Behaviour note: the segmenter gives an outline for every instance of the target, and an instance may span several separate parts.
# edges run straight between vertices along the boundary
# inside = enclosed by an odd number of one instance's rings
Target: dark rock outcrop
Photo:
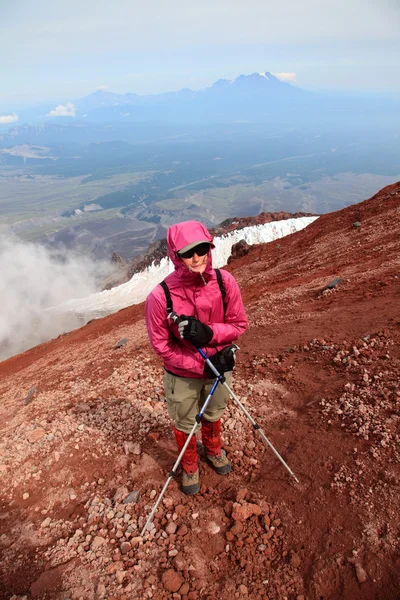
[[[245,256],[249,251],[251,246],[243,239],[241,239],[236,243],[232,245],[231,254],[228,258],[227,263],[230,264],[233,259],[239,258]]]

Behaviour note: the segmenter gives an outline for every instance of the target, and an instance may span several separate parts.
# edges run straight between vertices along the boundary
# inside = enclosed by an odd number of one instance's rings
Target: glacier
[[[173,263],[166,256],[157,265],[153,263],[142,272],[134,274],[129,281],[109,290],[102,291],[83,298],[69,300],[57,306],[47,309],[50,313],[61,314],[72,313],[79,316],[84,321],[105,316],[121,309],[144,301],[151,290],[167,276],[174,268]],[[318,216],[294,218],[246,227],[242,229],[232,231],[221,236],[213,238],[215,246],[212,257],[214,267],[219,268],[225,266],[231,253],[231,246],[243,238],[250,245],[270,242],[296,232],[306,227],[318,218]]]

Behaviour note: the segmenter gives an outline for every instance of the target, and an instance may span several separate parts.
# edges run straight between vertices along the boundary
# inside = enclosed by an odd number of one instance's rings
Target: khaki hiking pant
[[[179,377],[166,372],[163,379],[167,402],[169,415],[174,422],[176,429],[186,433],[190,433],[195,422],[195,418],[207,398],[215,379],[200,379]],[[223,384],[219,383],[214,392],[208,404],[203,416],[207,421],[214,422],[219,420],[223,414],[229,398],[229,392]],[[232,380],[232,372],[225,373],[226,382],[231,388]]]

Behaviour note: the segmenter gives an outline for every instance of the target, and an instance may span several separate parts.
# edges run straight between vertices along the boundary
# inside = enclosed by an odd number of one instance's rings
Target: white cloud
[[[271,73],[276,77],[280,80],[280,81],[285,82],[295,83],[296,79],[296,73],[292,72],[281,72],[277,73]]]
[[[0,116],[0,124],[7,124],[16,122],[20,118],[14,113],[11,115],[6,115]]]
[[[108,90],[109,88],[109,86],[105,84],[103,85],[101,85],[96,88],[96,91],[102,91],[104,92]]]
[[[56,254],[38,244],[24,242],[0,228],[0,287],[2,295],[2,307],[0,313],[0,361],[71,329],[81,326],[86,322],[74,314],[63,315],[49,314],[48,309],[69,299],[85,297],[99,290],[99,283],[105,276],[110,274],[110,266],[102,262],[95,263],[88,258],[70,252],[64,255]]]
[[[76,111],[75,107],[73,103],[67,103],[64,105],[60,104],[53,110],[49,112],[46,116],[67,117],[75,117],[76,115]]]

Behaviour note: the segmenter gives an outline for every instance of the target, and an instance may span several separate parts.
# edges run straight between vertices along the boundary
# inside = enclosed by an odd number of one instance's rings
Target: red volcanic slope
[[[224,443],[234,471],[223,479],[201,463],[201,494],[186,499],[174,480],[156,514],[154,531],[143,539],[138,537],[143,523],[173,464],[175,451],[163,397],[161,365],[148,344],[141,305],[134,306],[0,363],[1,423],[0,461],[1,531],[0,598],[150,598],[179,600],[219,598],[284,599],[397,599],[400,585],[399,537],[400,517],[399,389],[400,273],[400,183],[385,188],[368,201],[322,217],[304,230],[273,243],[252,247],[245,257],[234,260],[228,268],[239,281],[251,325],[240,343],[241,349],[234,389],[299,478],[296,485],[232,402],[224,419]],[[322,291],[334,278],[343,280],[335,288]],[[129,492],[139,492],[137,500],[123,503]],[[121,338],[129,338],[125,346],[115,348]],[[26,405],[26,397],[32,387],[36,388]]]

